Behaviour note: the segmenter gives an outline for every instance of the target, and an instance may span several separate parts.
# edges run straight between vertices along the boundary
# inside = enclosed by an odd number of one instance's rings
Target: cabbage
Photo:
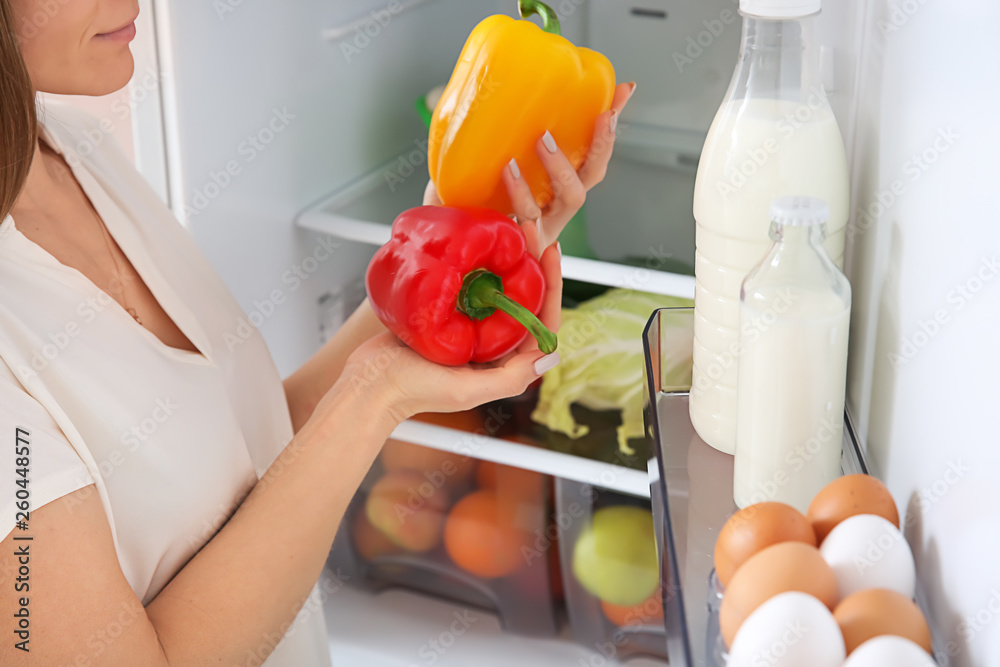
[[[538,403],[531,416],[535,422],[575,439],[587,434],[590,427],[576,422],[569,407],[575,402],[593,410],[621,409],[622,421],[616,432],[620,451],[630,455],[636,453],[628,446],[627,439],[644,437],[643,415],[644,367],[642,332],[653,311],[659,308],[684,308],[693,306],[693,300],[622,289],[613,289],[572,309],[562,310],[562,325],[558,332],[561,363],[543,376]],[[661,382],[664,388],[687,389],[690,385],[693,339],[691,316],[664,318],[661,324]]]

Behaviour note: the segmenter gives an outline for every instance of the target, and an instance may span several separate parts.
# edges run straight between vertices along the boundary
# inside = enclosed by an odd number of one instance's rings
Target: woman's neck
[[[25,183],[11,213],[16,218],[18,212],[34,213],[43,208],[43,203],[52,201],[55,194],[64,188],[67,178],[72,179],[72,175],[62,158],[40,138],[36,141],[31,166]]]

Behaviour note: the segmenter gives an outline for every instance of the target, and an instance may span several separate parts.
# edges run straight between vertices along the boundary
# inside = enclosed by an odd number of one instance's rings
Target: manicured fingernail
[[[635,91],[637,86],[637,83],[633,81],[634,82],[630,82],[630,88],[627,100],[626,101],[631,98]]]
[[[558,352],[553,352],[537,360],[534,365],[536,375],[541,375],[550,370],[560,363],[561,359]]]
[[[557,251],[560,256],[562,256],[561,244],[557,241],[556,245]]]
[[[513,157],[508,163],[508,167],[512,177],[516,179],[520,178],[521,173],[516,161]]]
[[[618,111],[617,109],[612,112],[609,121],[609,126],[611,131],[613,132],[616,130],[618,119]]]
[[[554,138],[549,131],[546,131],[542,138],[543,143],[550,153],[556,153],[557,149],[557,146]]]

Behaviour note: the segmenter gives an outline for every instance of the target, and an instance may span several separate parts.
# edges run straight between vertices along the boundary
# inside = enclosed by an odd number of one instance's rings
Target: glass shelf
[[[653,455],[644,439],[630,440],[636,455],[625,455],[618,448],[615,430],[620,422],[620,414],[616,411],[591,411],[574,405],[573,411],[577,421],[590,427],[590,433],[578,439],[572,439],[531,421],[530,414],[537,401],[537,389],[531,388],[522,396],[489,403],[469,411],[447,414],[425,413],[402,423],[393,433],[393,439],[480,459],[518,467],[643,498],[650,498],[650,483],[648,473],[648,460]]]
[[[406,155],[386,163],[339,189],[299,214],[295,220],[298,226],[349,241],[378,246],[389,240],[392,220],[402,211],[420,205],[427,180],[422,153],[414,152],[420,154],[420,160],[407,161]],[[654,269],[652,262],[638,266],[563,255],[562,268],[564,277],[594,284],[635,289],[659,294],[689,298],[694,296],[694,277]]]

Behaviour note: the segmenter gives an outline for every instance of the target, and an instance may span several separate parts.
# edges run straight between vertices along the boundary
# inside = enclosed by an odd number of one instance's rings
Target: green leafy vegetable
[[[562,327],[559,331],[561,363],[544,375],[537,405],[531,416],[534,421],[572,438],[580,438],[588,433],[588,427],[576,422],[569,408],[574,401],[592,410],[618,409],[622,411],[622,423],[617,430],[618,447],[626,454],[635,454],[626,441],[644,435],[643,415],[644,370],[642,332],[652,312],[659,308],[688,308],[693,306],[693,300],[614,288],[604,294],[583,303],[578,308],[562,310]],[[663,387],[685,390],[690,386],[692,347],[692,324],[689,313],[685,316],[668,317],[661,320],[661,382]]]

